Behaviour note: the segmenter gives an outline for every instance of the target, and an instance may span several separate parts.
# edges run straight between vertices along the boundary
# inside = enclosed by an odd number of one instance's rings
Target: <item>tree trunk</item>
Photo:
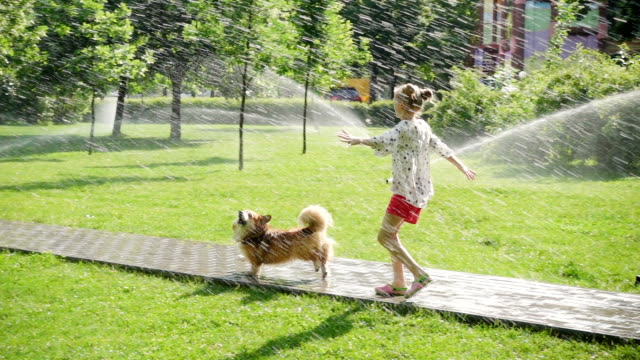
[[[91,124],[90,135],[88,145],[88,154],[92,156],[93,148],[94,137],[95,123],[95,89],[92,90],[91,107]]]
[[[243,170],[243,137],[244,117],[246,100],[248,84],[247,76],[248,70],[248,61],[245,61],[244,67],[242,75],[242,84],[241,105],[240,109],[239,130],[239,171]]]
[[[249,79],[248,81],[249,57],[250,43],[248,37],[245,43],[245,56],[242,77],[241,102],[240,112],[239,127],[239,171],[242,171],[244,166],[243,153],[244,141],[243,137],[244,131],[244,117],[246,101],[246,97],[248,92],[248,87]],[[253,25],[253,15],[252,11],[253,5],[253,0],[249,7],[249,17],[248,32],[251,33]]]
[[[170,139],[178,140],[181,139],[181,97],[182,75],[177,75],[179,76],[172,77],[172,111],[170,119],[171,131],[170,135]]]
[[[120,79],[115,117],[114,122],[112,133],[112,137],[117,137],[122,135],[121,129],[123,120],[124,110],[125,104],[125,100],[127,93],[127,88],[128,78],[123,76]]]
[[[389,97],[392,101],[394,98],[394,90],[396,86],[397,80],[397,74],[394,69],[394,71],[393,72],[390,89],[390,97]]]
[[[312,60],[312,53],[311,48],[308,49],[307,66],[307,71],[305,77],[304,103],[303,108],[303,147],[302,154],[306,154],[307,147],[306,134],[307,115],[308,101],[308,92],[310,84],[310,80]]]
[[[303,145],[302,154],[306,154],[307,147],[306,134],[307,115],[308,101],[308,93],[310,73],[310,69],[307,69],[305,80],[304,102],[303,109]]]
[[[378,68],[375,62],[372,62],[371,65],[372,69],[371,70],[370,91],[370,103],[377,101],[378,93]]]

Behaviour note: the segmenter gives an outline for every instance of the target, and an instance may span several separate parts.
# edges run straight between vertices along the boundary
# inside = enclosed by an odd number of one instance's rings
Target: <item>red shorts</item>
[[[419,218],[420,213],[422,209],[415,206],[407,202],[405,197],[400,195],[394,194],[391,198],[390,202],[387,208],[386,212],[400,217],[405,221],[412,224],[416,224]]]

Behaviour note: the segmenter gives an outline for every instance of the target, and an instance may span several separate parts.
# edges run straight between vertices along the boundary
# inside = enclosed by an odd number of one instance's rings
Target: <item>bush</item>
[[[37,91],[30,90],[17,93],[10,94],[4,98],[0,97],[0,124],[45,124],[49,123],[60,124],[68,124],[82,121],[84,115],[90,112],[90,98],[81,94],[68,97],[61,96],[57,97],[39,94]]]
[[[490,148],[489,155],[495,159],[497,155],[510,161],[554,171],[556,173],[570,174],[583,168],[594,168],[618,174],[636,174],[640,168],[640,114],[637,110],[640,106],[640,90],[616,95],[590,102],[581,106],[552,114],[529,123],[524,127],[515,129],[510,136],[499,139]]]
[[[356,120],[371,126],[392,126],[396,123],[392,101],[382,101],[371,104],[338,101],[328,102],[311,99],[308,103],[308,117],[312,123],[325,125],[336,124],[344,124],[344,119]],[[216,123],[233,124],[237,123],[240,109],[240,100],[236,99],[214,98],[183,98],[181,102],[181,113],[182,121],[186,123]],[[304,104],[304,98],[252,98],[247,100],[246,107],[247,123],[260,124],[300,123]],[[171,106],[171,98],[128,99],[125,109],[126,121],[133,122],[167,122]]]
[[[443,99],[430,111],[432,126],[451,144],[459,144],[479,135],[494,135],[505,129],[563,110],[572,109],[598,99],[640,88],[640,56],[631,59],[628,66],[622,66],[606,55],[592,50],[579,49],[567,58],[549,61],[541,68],[520,79],[510,69],[502,69],[489,81],[473,70],[453,69],[452,91],[439,91]],[[571,166],[578,164],[603,167],[613,171],[629,173],[637,170],[640,156],[639,139],[640,121],[637,114],[637,95],[631,94],[623,103],[612,101],[617,104],[612,107],[606,102],[595,102],[598,106],[585,106],[577,111],[552,116],[528,136],[521,136],[518,140],[518,148],[513,148],[514,143],[504,142],[508,148],[498,146],[499,151],[520,152],[522,161],[529,164]]]
[[[547,62],[543,68],[530,74],[517,84],[519,91],[524,92],[532,98],[536,117],[584,103],[610,95],[635,89],[640,88],[640,57],[636,58],[630,67],[620,66],[618,62],[607,55],[593,50],[579,49],[563,60]]]

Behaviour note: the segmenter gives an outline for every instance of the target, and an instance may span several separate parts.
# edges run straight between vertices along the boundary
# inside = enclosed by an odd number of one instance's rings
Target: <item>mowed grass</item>
[[[374,240],[390,194],[385,179],[390,176],[390,158],[378,158],[366,147],[346,147],[335,140],[336,128],[310,128],[307,154],[302,155],[302,130],[293,127],[247,126],[244,171],[238,171],[238,132],[236,126],[184,125],[183,141],[167,141],[168,125],[126,125],[126,139],[98,138],[98,151],[89,157],[85,150],[86,126],[46,127],[0,127],[0,218],[171,237],[232,245],[230,226],[239,209],[251,209],[272,215],[274,227],[294,227],[298,212],[308,204],[322,204],[333,214],[336,223],[329,233],[338,243],[336,256],[388,262],[388,253]],[[0,358],[366,358],[577,358],[640,358],[637,346],[561,340],[543,332],[465,324],[426,312],[397,314],[380,307],[310,296],[297,296],[154,277],[90,264],[70,263],[45,255],[30,256],[6,253],[0,255],[1,333],[10,337],[0,345]],[[490,162],[473,153],[461,157],[480,174],[477,182],[469,182],[446,161],[434,162],[436,193],[417,226],[404,226],[400,237],[418,261],[427,267],[505,276],[618,291],[640,293],[634,282],[639,269],[640,237],[639,216],[640,182],[637,178],[593,179],[518,176],[516,169]],[[367,129],[371,136],[385,129]],[[349,130],[363,134],[362,128]]]
[[[28,255],[0,252],[0,334],[0,358],[7,359],[639,359],[637,345],[561,339],[546,332],[484,324],[468,324],[423,310],[399,313],[382,306],[310,295],[297,296],[254,288],[237,288],[185,279],[164,278],[93,264],[67,262],[51,255]]]
[[[0,218],[231,244],[231,225],[239,210],[248,209],[273,215],[273,226],[285,228],[295,226],[297,214],[307,204],[322,204],[334,215],[336,225],[329,233],[338,242],[337,256],[388,262],[388,253],[376,242],[376,235],[390,195],[385,179],[390,176],[390,157],[376,157],[368,147],[344,147],[335,136],[336,128],[309,129],[307,154],[302,155],[302,130],[290,127],[250,126],[246,129],[244,171],[238,171],[238,129],[233,126],[184,125],[183,141],[167,141],[168,126],[158,125],[125,125],[126,138],[121,141],[99,136],[99,151],[89,156],[85,151],[86,126],[56,127],[0,127]],[[478,181],[470,182],[445,160],[435,161],[433,171],[436,193],[417,226],[406,225],[401,232],[401,238],[419,261],[428,267],[514,277],[619,291],[640,292],[634,285],[635,276],[640,270],[640,178],[623,178],[600,180],[540,176],[527,178],[515,176],[517,170],[505,165],[496,165],[471,154],[465,154],[460,157],[478,172]],[[369,134],[381,133],[385,129],[368,129]]]

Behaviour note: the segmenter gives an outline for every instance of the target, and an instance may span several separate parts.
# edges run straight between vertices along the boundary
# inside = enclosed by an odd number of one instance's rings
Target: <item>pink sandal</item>
[[[409,290],[405,292],[404,296],[406,297],[404,298],[409,298],[413,296],[423,289],[430,283],[433,281],[428,274],[424,274],[418,281],[413,282]]]
[[[384,286],[374,288],[377,295],[387,297],[402,296],[406,296],[406,292],[407,288],[401,287],[393,287],[393,286],[389,284],[385,284]]]

